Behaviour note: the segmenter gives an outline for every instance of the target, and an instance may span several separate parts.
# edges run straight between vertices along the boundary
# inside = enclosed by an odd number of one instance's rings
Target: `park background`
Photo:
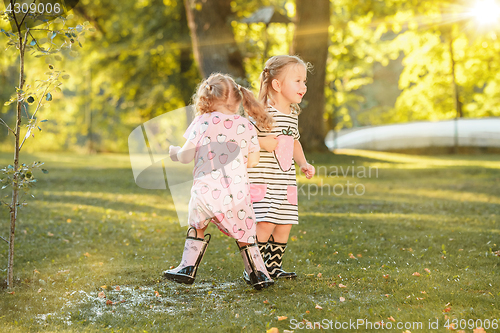
[[[45,120],[23,149],[23,161],[43,160],[49,174],[36,173],[38,183],[20,211],[16,242],[15,287],[3,290],[0,321],[10,331],[89,331],[112,330],[181,331],[263,331],[272,327],[291,330],[289,321],[353,320],[363,318],[371,322],[420,322],[473,319],[473,326],[456,328],[467,330],[485,325],[485,320],[500,320],[498,308],[498,214],[500,206],[498,155],[477,152],[463,155],[412,156],[399,153],[347,150],[328,152],[324,143],[327,131],[399,123],[499,116],[500,53],[498,4],[489,0],[486,11],[478,11],[474,1],[187,1],[80,1],[65,21],[68,27],[80,25],[85,28],[73,47],[53,55],[42,54],[31,44],[26,57],[26,81],[43,80],[50,65],[69,75],[38,116]],[[302,223],[293,230],[285,261],[300,273],[298,281],[286,281],[258,294],[242,283],[237,247],[213,229],[214,237],[193,288],[161,282],[161,271],[178,262],[185,230],[179,226],[169,191],[144,190],[135,185],[128,154],[128,135],[138,126],[162,114],[187,106],[198,82],[214,70],[232,74],[240,83],[258,92],[258,76],[268,55],[297,54],[313,64],[300,120],[301,141],[310,161],[328,171],[309,181],[299,175],[299,184],[308,190],[299,196]],[[4,105],[15,93],[19,78],[19,60],[5,33],[0,58],[0,114],[5,123],[13,124],[15,104]],[[12,163],[12,135],[0,130],[2,166]],[[349,182],[363,185],[363,195],[348,195]],[[8,211],[3,211],[1,233],[8,233]],[[378,169],[376,176],[359,175],[358,169]],[[346,190],[340,195],[327,192],[337,185]],[[7,262],[7,247],[0,247],[0,260]],[[356,173],[331,172],[356,166]],[[39,44],[50,44],[51,36],[42,36]],[[0,22],[2,29],[9,31],[7,22]],[[56,36],[53,42],[64,41],[65,36]]]

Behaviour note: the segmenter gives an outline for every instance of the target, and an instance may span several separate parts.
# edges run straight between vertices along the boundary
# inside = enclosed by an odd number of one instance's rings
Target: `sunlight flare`
[[[500,16],[500,7],[498,3],[494,0],[478,0],[472,8],[470,13],[480,25],[489,25],[494,24],[499,22]]]

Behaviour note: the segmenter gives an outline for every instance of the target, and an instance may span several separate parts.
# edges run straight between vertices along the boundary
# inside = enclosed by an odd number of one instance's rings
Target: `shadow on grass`
[[[147,191],[135,186],[130,169],[112,167],[113,161],[110,156],[107,163],[95,168],[74,166],[54,168],[39,184],[36,191],[43,192],[42,202],[22,211],[18,232],[15,295],[5,294],[0,298],[1,324],[8,329],[18,326],[20,331],[98,331],[107,330],[219,332],[262,331],[274,327],[291,330],[290,320],[315,322],[327,318],[338,320],[362,318],[375,322],[394,316],[398,321],[426,321],[437,317],[444,319],[443,309],[450,307],[449,317],[494,318],[498,308],[499,259],[494,252],[498,248],[499,210],[498,174],[494,169],[470,166],[380,169],[380,178],[363,179],[367,192],[362,196],[320,196],[299,198],[300,224],[293,227],[283,261],[284,269],[298,272],[297,281],[279,281],[271,288],[256,293],[241,280],[243,264],[234,241],[223,235],[213,226],[208,230],[213,236],[192,287],[161,281],[161,272],[180,263],[186,230],[176,222],[174,209],[162,205],[169,197],[168,191]],[[402,162],[375,157],[325,154],[308,156],[319,163],[353,165]],[[5,248],[0,248],[0,261],[5,262],[7,257]],[[482,160],[472,161],[480,166]],[[345,182],[344,177],[334,181]]]

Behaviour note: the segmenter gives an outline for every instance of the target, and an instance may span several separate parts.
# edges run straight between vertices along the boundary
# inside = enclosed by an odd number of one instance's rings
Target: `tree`
[[[395,32],[400,34],[394,39],[391,48],[401,50],[404,54],[403,62],[405,66],[400,78],[399,85],[402,92],[397,101],[393,121],[430,120],[451,119],[459,117],[479,117],[500,115],[498,87],[500,83],[500,79],[497,75],[500,43],[497,32],[483,28],[469,15],[464,15],[472,9],[448,0],[442,0],[437,2],[429,1],[419,6],[413,5],[388,18],[396,27]]]
[[[35,131],[41,131],[40,125],[47,120],[40,120],[36,115],[45,102],[52,102],[52,93],[60,91],[61,79],[68,79],[67,75],[62,71],[56,70],[52,64],[48,65],[49,69],[46,80],[37,80],[31,84],[26,84],[25,60],[26,52],[30,51],[36,57],[41,57],[58,53],[62,51],[75,52],[72,46],[80,44],[79,37],[87,28],[87,24],[70,27],[65,27],[67,18],[61,15],[54,19],[56,24],[61,23],[63,27],[58,29],[47,20],[39,28],[35,28],[37,18],[41,17],[41,13],[27,14],[7,10],[1,13],[3,19],[11,23],[13,31],[0,30],[8,38],[7,47],[16,47],[16,53],[19,58],[19,84],[16,88],[16,92],[5,105],[15,104],[15,126],[11,127],[6,121],[0,118],[0,121],[14,137],[14,157],[13,164],[1,169],[3,189],[11,187],[12,191],[10,203],[2,200],[2,204],[8,208],[10,215],[10,227],[8,240],[2,237],[9,246],[9,251],[7,267],[7,287],[12,287],[14,274],[15,235],[16,223],[18,219],[18,208],[27,204],[22,200],[22,195],[28,194],[30,188],[35,185],[34,170],[41,167],[44,163],[34,162],[28,165],[20,162],[20,153],[27,139],[35,136]],[[22,131],[23,116],[27,118],[26,131]],[[10,8],[14,8],[15,1],[10,0]],[[42,172],[48,172],[42,168]]]
[[[63,88],[64,99],[54,100],[54,106],[44,112],[52,120],[46,123],[45,140],[50,143],[47,148],[57,150],[74,150],[81,151],[81,147],[89,148],[92,141],[93,151],[100,152],[104,151],[123,152],[128,151],[127,138],[131,131],[140,124],[166,112],[183,107],[188,104],[200,77],[194,60],[183,2],[155,0],[125,2],[118,0],[110,0],[101,3],[93,1],[82,0],[74,10],[74,20],[90,20],[96,31],[86,35],[81,54],[75,57],[62,57],[60,62],[52,56],[46,56],[53,63],[59,63],[71,75],[71,79]],[[37,141],[30,149],[39,145]],[[131,24],[131,22],[141,22],[141,24]]]
[[[326,67],[329,43],[328,30],[330,23],[330,0],[314,0],[313,2],[305,0],[296,0],[296,27],[293,45],[293,53],[298,55],[305,61],[310,63],[314,66],[313,72],[308,77],[308,91],[304,99],[304,104],[303,110],[305,115],[300,118],[299,127],[301,134],[301,142],[305,151],[324,151],[327,149],[324,143],[325,133],[325,122],[323,117],[325,110],[325,89]]]
[[[194,55],[199,67],[200,72],[203,77],[207,77],[214,72],[220,72],[229,74],[241,82],[245,79],[245,70],[243,64],[243,58],[234,37],[231,21],[232,14],[231,7],[231,0],[204,1],[196,0],[184,0],[187,15],[188,23],[190,29]]]

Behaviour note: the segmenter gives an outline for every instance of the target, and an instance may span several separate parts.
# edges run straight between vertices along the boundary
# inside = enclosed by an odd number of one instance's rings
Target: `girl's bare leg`
[[[256,232],[258,241],[261,242],[267,242],[270,237],[273,233],[277,225],[273,223],[267,222],[258,222],[256,228]]]
[[[272,234],[273,237],[275,242],[280,243],[287,243],[292,226],[292,224],[279,224],[281,225],[276,225]]]

